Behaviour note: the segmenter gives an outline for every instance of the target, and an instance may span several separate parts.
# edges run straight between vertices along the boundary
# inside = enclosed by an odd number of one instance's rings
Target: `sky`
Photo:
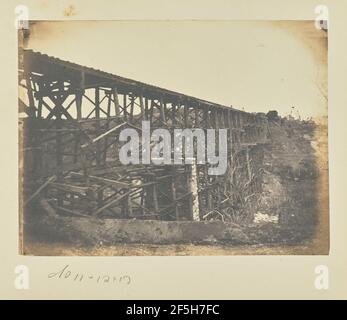
[[[327,33],[316,29],[313,21],[59,21],[35,22],[30,28],[30,36],[25,47],[59,58],[94,68],[207,100],[251,112],[265,112],[276,109],[283,116],[288,115],[294,106],[299,115],[305,119],[309,117],[318,118],[327,114]]]

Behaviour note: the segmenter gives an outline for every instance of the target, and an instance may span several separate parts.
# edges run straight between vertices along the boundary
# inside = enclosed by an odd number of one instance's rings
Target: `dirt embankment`
[[[275,121],[269,121],[269,137],[271,142],[265,149],[263,184],[264,189],[259,210],[263,213],[278,217],[278,224],[264,224],[256,228],[251,226],[253,236],[264,243],[295,244],[305,241],[319,241],[319,248],[326,253],[328,246],[328,174],[327,151],[327,129],[325,125],[311,122],[294,120],[279,119]]]

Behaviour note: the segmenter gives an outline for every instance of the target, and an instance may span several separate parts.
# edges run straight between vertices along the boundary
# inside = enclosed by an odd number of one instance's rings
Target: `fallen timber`
[[[29,50],[20,50],[19,86],[26,91],[27,101],[19,100],[19,111],[25,115],[19,119],[24,125],[23,157],[25,161],[22,169],[25,206],[35,206],[35,202],[46,198],[59,215],[133,219],[192,220],[216,219],[224,221],[229,218],[238,223],[247,220],[253,215],[249,213],[256,202],[254,195],[261,193],[262,147],[267,141],[267,123],[264,115],[250,113],[122,77],[55,58]],[[173,132],[174,128],[228,129],[228,167],[225,175],[213,176],[207,174],[208,164],[183,165],[122,165],[119,159],[119,149],[121,145],[117,138],[122,127],[136,128],[141,136],[141,124],[143,120],[149,121],[152,129],[165,128]],[[223,213],[231,211],[228,217]]]

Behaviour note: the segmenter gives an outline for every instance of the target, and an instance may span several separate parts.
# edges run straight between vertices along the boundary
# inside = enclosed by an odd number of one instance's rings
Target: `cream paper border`
[[[345,164],[347,128],[345,121],[347,102],[347,61],[346,22],[347,2],[337,0],[320,2],[308,0],[277,1],[273,0],[253,1],[249,0],[181,1],[158,0],[134,1],[59,1],[47,0],[25,1],[2,1],[0,26],[1,40],[1,81],[2,113],[0,130],[2,179],[0,184],[1,196],[0,250],[1,256],[0,269],[1,273],[0,298],[5,299],[337,299],[347,299],[347,251],[345,247],[347,238],[347,215],[344,208],[347,183]],[[326,256],[217,256],[195,257],[44,257],[19,256],[18,251],[18,188],[17,73],[17,34],[14,24],[15,15],[14,8],[21,3],[29,8],[29,20],[184,20],[314,20],[316,16],[314,9],[316,5],[323,4],[329,8],[329,148],[330,230],[330,254]],[[131,285],[104,285],[93,282],[74,282],[67,279],[48,279],[48,274],[59,270],[68,264],[73,271],[92,274],[131,275]],[[15,275],[14,270],[17,265],[26,265],[30,273],[29,290],[16,290],[14,284]],[[317,265],[326,265],[329,269],[330,285],[328,290],[317,290],[314,285],[315,274],[314,270]],[[66,15],[72,5],[73,15]]]

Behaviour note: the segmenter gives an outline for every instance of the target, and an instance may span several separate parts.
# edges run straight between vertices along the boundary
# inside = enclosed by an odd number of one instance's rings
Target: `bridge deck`
[[[71,81],[74,86],[85,89],[101,86],[113,88],[116,86],[119,94],[126,94],[130,92],[137,94],[142,94],[144,98],[152,99],[161,96],[169,103],[175,103],[180,102],[184,103],[188,102],[199,105],[200,108],[209,107],[214,107],[222,109],[232,110],[239,113],[248,114],[252,114],[241,110],[236,109],[231,106],[227,106],[194,97],[141,82],[116,75],[99,70],[63,60],[37,52],[30,50],[23,50],[23,59],[20,65],[20,70],[38,74],[56,80]]]

